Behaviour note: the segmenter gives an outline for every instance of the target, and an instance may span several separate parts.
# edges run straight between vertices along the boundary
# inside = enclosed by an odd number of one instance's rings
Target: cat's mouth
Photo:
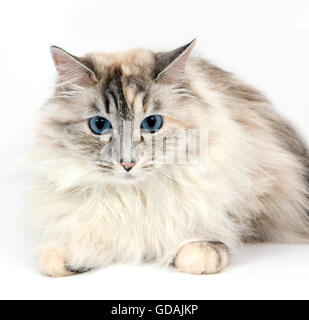
[[[137,175],[133,173],[123,172],[125,173],[118,173],[113,175],[113,178],[116,183],[125,184],[129,184],[134,183],[139,180],[140,180],[140,177]]]

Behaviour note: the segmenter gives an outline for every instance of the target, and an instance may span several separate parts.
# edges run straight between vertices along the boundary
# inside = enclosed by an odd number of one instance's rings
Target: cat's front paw
[[[63,277],[73,275],[74,273],[66,267],[64,257],[61,252],[57,249],[49,249],[45,251],[44,251],[40,254],[39,261],[39,266],[40,270],[44,275],[52,277]]]
[[[184,245],[179,251],[176,256],[174,260],[174,264],[177,269],[183,272],[194,274],[212,274],[220,272],[223,268],[227,266],[228,262],[228,251],[226,246],[220,243],[213,243],[204,241],[206,242],[195,242]]]

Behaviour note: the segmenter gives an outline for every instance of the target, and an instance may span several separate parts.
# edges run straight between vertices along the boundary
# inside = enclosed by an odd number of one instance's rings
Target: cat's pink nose
[[[123,166],[126,171],[130,171],[135,164],[135,162],[128,163],[124,162],[119,163]]]

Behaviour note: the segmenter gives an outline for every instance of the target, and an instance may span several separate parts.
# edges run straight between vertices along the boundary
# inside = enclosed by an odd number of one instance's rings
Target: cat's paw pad
[[[194,242],[185,245],[181,248],[176,257],[174,261],[174,264],[177,269],[183,272],[194,274],[212,274],[220,272],[223,268],[227,266],[228,262],[228,251],[225,245],[220,243],[200,242]]]
[[[68,270],[66,266],[65,265],[64,258],[60,251],[56,249],[53,249],[42,252],[39,259],[39,266],[40,270],[44,275],[52,277],[62,277],[69,276],[74,274],[75,273],[69,270]]]

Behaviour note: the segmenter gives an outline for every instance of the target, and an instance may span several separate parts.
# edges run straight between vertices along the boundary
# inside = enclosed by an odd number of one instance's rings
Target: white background
[[[55,72],[49,53],[49,46],[55,44],[77,55],[91,50],[111,51],[137,47],[148,47],[154,49],[172,49],[184,44],[196,37],[198,41],[195,53],[206,57],[220,66],[239,75],[243,79],[265,92],[283,114],[292,121],[309,141],[308,111],[309,107],[309,2],[305,0],[235,0],[197,1],[138,0],[122,1],[117,0],[57,1],[10,1],[1,1],[0,10],[0,100],[1,104],[0,123],[0,189],[0,298],[43,298],[156,299],[281,298],[309,298],[309,246],[257,245],[245,246],[233,257],[230,265],[222,274],[211,276],[192,276],[148,266],[115,266],[71,278],[55,279],[45,278],[39,274],[32,251],[33,241],[25,222],[27,216],[24,195],[27,186],[25,170],[20,165],[29,145],[33,116],[48,92]]]

